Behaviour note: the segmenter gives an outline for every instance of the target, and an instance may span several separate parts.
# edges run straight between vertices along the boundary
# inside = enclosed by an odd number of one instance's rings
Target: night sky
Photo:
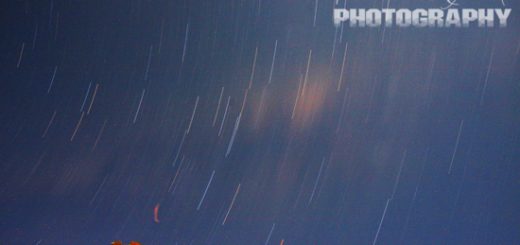
[[[331,16],[336,0],[14,0],[1,3],[0,138],[0,244],[44,245],[109,244],[115,240],[138,241],[145,245],[155,244],[272,245],[417,244],[520,245],[520,11],[518,0],[505,0],[506,7],[513,9],[507,28],[365,28],[335,27]],[[439,8],[447,5],[445,0],[347,0],[347,7],[361,8]],[[458,0],[460,8],[503,8],[501,0]]]

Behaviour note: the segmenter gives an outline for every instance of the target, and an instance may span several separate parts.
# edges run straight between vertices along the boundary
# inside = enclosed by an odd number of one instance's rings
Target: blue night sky
[[[108,244],[116,240],[152,244],[275,245],[393,244],[520,245],[520,34],[519,1],[513,0],[503,2],[512,12],[506,28],[415,28],[383,27],[369,28],[335,27],[332,20],[333,8],[346,6],[342,0],[304,0],[23,0],[2,2],[0,80],[0,244],[43,245]],[[346,8],[441,8],[448,4],[443,0],[347,0]],[[459,1],[457,8],[504,8],[500,0]]]

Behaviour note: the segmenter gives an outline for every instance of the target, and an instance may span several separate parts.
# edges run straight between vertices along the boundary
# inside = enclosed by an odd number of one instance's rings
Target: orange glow
[[[292,115],[294,123],[296,123],[300,126],[304,128],[311,125],[317,115],[316,114],[320,112],[325,102],[328,83],[324,82],[315,82],[306,84],[299,92],[297,100],[295,103],[293,115]]]
[[[155,223],[159,223],[158,214],[160,206],[160,204],[157,204],[154,208],[154,221]]]

